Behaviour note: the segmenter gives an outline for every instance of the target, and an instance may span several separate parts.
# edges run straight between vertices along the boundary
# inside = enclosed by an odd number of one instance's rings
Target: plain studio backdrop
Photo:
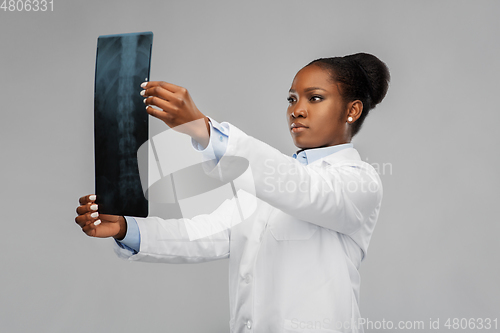
[[[94,192],[93,131],[93,98],[96,45],[98,35],[146,31],[154,31],[151,79],[169,81],[187,88],[201,111],[219,121],[226,121],[289,155],[296,152],[286,124],[287,93],[295,73],[313,59],[362,52],[373,53],[388,64],[393,78],[386,98],[370,115],[353,142],[364,160],[378,167],[384,186],[383,205],[367,256],[361,265],[361,315],[369,321],[424,321],[423,333],[430,330],[429,320],[440,320],[441,331],[447,319],[498,318],[500,311],[498,236],[500,232],[498,212],[500,121],[499,105],[500,45],[500,1],[117,1],[53,1],[53,12],[0,11],[0,84],[2,101],[0,126],[2,162],[1,185],[2,218],[0,262],[0,332],[228,332],[228,259],[195,265],[145,264],[118,259],[112,249],[113,239],[96,239],[85,236],[74,222],[79,197]],[[165,124],[151,118],[152,135],[165,129]],[[178,213],[174,207],[154,209]],[[387,331],[377,327],[366,331]]]

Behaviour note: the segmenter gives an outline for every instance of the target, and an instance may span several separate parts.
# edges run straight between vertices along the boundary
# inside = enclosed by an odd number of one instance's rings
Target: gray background
[[[361,314],[370,320],[424,321],[428,332],[428,319],[440,319],[441,331],[446,318],[498,318],[500,311],[498,248],[499,126],[498,96],[500,65],[498,1],[56,1],[53,12],[0,12],[1,178],[2,226],[0,260],[0,332],[228,332],[227,260],[195,265],[172,265],[133,263],[118,259],[112,251],[112,241],[86,237],[74,222],[77,198],[93,192],[93,90],[96,40],[99,35],[152,30],[155,34],[151,78],[169,81],[188,88],[200,110],[218,120],[231,122],[247,133],[291,155],[295,150],[285,122],[287,91],[296,72],[314,58],[362,52],[374,53],[388,64],[393,77],[386,100],[371,114],[353,143],[367,162],[392,165],[392,169],[383,170],[384,203],[366,260],[362,263]],[[164,129],[157,120],[151,122],[154,130]]]

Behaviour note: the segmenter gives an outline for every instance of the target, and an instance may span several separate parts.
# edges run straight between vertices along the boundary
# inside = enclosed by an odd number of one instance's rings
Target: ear
[[[361,115],[363,110],[363,103],[359,100],[354,100],[356,101],[349,102],[347,106],[347,110],[346,121],[350,124],[354,123]],[[347,121],[349,117],[353,117],[351,121]]]

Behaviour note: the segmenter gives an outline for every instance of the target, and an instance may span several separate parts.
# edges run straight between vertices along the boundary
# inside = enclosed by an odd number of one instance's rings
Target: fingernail
[[[96,195],[90,195],[89,198],[89,200],[93,201],[96,200]]]
[[[142,88],[145,88],[146,87],[148,82],[143,82],[141,85]]]
[[[144,96],[145,94],[145,90],[142,90],[140,93],[141,96]]]
[[[94,204],[90,206],[90,209],[95,211],[96,210],[98,209],[98,205],[96,204]]]
[[[146,97],[143,101],[146,105],[146,103],[147,99]]]
[[[99,216],[99,213],[97,212],[95,212],[90,215],[92,218],[95,218]]]
[[[96,220],[94,223],[95,226],[99,225],[100,223],[101,225],[101,220]]]

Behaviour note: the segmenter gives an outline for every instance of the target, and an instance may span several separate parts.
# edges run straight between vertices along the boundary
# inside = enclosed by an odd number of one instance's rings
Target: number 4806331
[[[19,12],[24,11],[53,11],[53,0],[48,1],[46,0],[4,0],[0,6],[0,10],[8,11],[12,12],[17,11]]]

